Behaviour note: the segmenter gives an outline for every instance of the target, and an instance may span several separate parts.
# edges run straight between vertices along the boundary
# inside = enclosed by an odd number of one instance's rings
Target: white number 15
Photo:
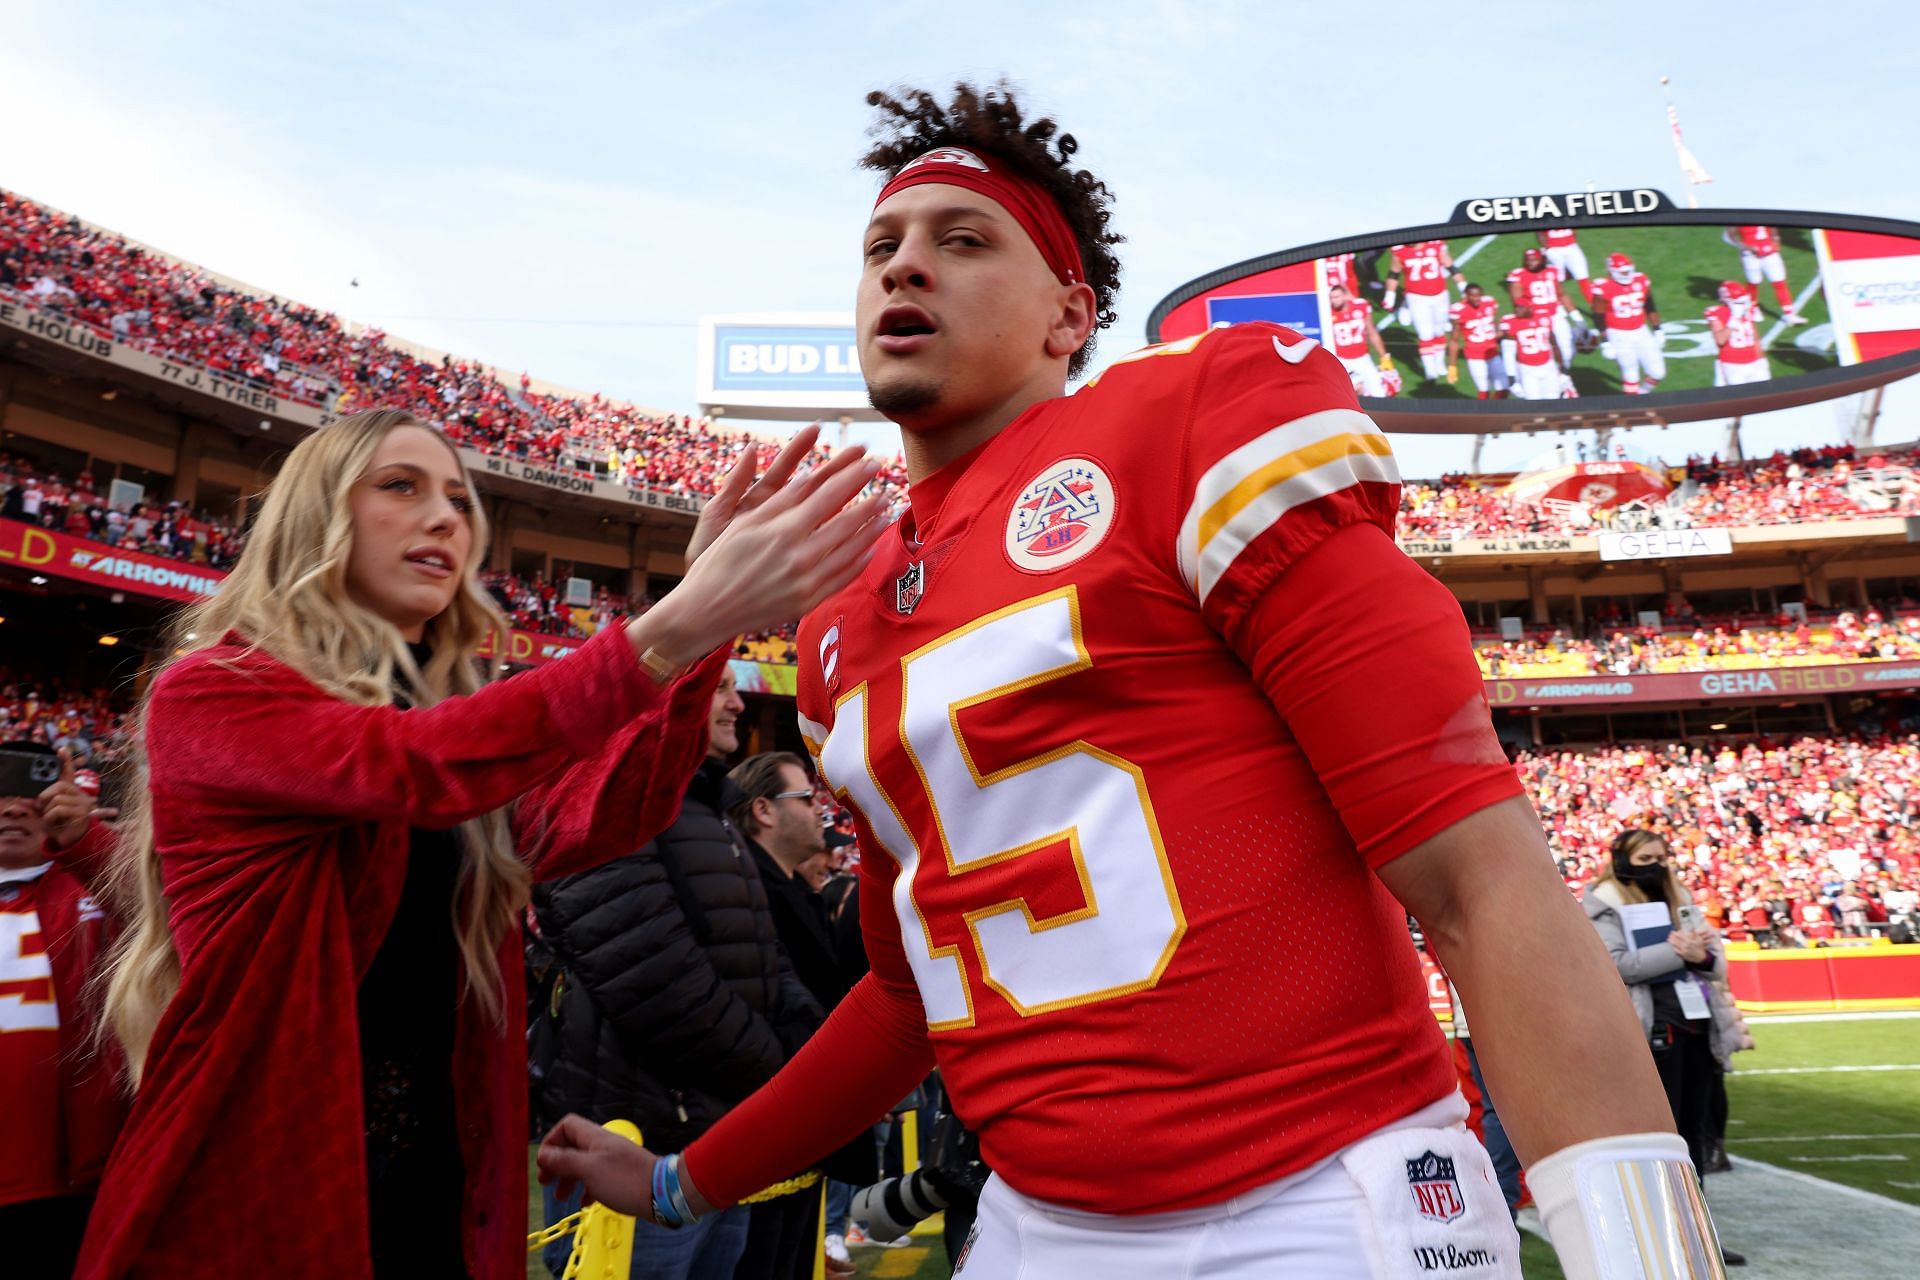
[[[1024,1016],[1069,1008],[1150,988],[1160,979],[1186,928],[1143,774],[1137,765],[1076,739],[986,775],[980,774],[958,722],[961,712],[1086,669],[1093,664],[1082,638],[1077,594],[1071,586],[990,613],[903,658],[900,738],[922,781],[924,794],[894,797],[883,792],[873,772],[865,685],[843,697],[819,759],[830,785],[862,814],[879,843],[900,866],[892,899],[931,1030],[971,1026],[975,1010],[956,945],[937,946],[914,897],[922,852],[898,799],[932,820],[952,877],[1066,844],[1084,906],[1044,919],[1036,918],[1024,895],[985,901],[962,912],[985,984]]]

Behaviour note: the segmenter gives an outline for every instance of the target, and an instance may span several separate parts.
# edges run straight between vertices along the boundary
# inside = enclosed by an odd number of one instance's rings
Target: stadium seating
[[[524,374],[515,389],[476,361],[422,359],[378,330],[351,331],[337,315],[284,300],[248,294],[198,268],[162,256],[10,193],[0,192],[0,294],[60,314],[133,347],[253,383],[282,397],[343,412],[379,405],[406,407],[476,449],[677,494],[708,495],[753,437],[720,432],[704,419],[655,413],[602,398],[536,394]],[[1675,474],[1681,485],[1677,501],[1652,519],[1691,526],[1762,524],[1920,513],[1920,478],[1911,451],[1857,458],[1850,447],[1831,447],[1738,464],[1696,459]],[[1498,483],[1469,476],[1406,485],[1400,535],[1415,539],[1585,532],[1611,526],[1622,518],[1608,511],[1568,511],[1514,502]],[[897,493],[905,488],[905,470],[896,458],[876,484]]]
[[[1785,618],[1758,625],[1706,621],[1672,629],[1613,630],[1597,638],[1575,638],[1558,631],[1547,636],[1510,640],[1475,640],[1482,672],[1490,678],[1646,674],[1920,658],[1920,613],[1868,611],[1840,611],[1827,618],[1804,622]]]
[[[1683,875],[1711,920],[1724,921],[1731,936],[1784,945],[1821,941],[1882,926],[1915,910],[1920,879],[1920,835],[1914,826],[1920,799],[1920,733],[1802,737],[1778,740],[1754,739],[1705,746],[1673,743],[1520,753],[1514,766],[1542,817],[1565,879],[1576,889],[1592,879],[1616,833],[1631,827],[1649,827],[1667,836]],[[1852,894],[1865,905],[1843,902]]]

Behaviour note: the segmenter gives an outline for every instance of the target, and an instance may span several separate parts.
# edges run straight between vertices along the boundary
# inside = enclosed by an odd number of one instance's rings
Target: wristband
[[[652,1171],[651,1184],[652,1218],[660,1225],[669,1229],[676,1229],[687,1224],[678,1215],[667,1192],[665,1183],[669,1157],[664,1157],[656,1161]]]
[[[663,685],[670,684],[688,671],[689,666],[673,663],[661,655],[655,647],[649,646],[637,658],[642,667],[656,683]]]
[[[676,1153],[663,1158],[656,1166],[656,1174],[661,1176],[661,1187],[664,1191],[664,1201],[673,1220],[666,1225],[677,1227],[690,1224],[699,1216],[693,1211],[684,1191],[680,1176],[681,1156]]]
[[[1527,1180],[1568,1280],[1634,1280],[1649,1274],[1674,1276],[1684,1280],[1725,1280],[1721,1249],[1684,1141],[1670,1132],[1607,1137],[1576,1144],[1544,1158],[1527,1170]]]

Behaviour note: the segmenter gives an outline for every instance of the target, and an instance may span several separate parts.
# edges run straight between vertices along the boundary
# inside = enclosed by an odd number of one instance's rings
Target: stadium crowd
[[[1404,485],[1399,531],[1402,538],[1437,539],[1535,534],[1570,535],[1617,529],[1720,527],[1845,520],[1920,513],[1920,475],[1912,449],[1880,451],[1862,460],[1852,445],[1781,451],[1763,459],[1732,463],[1717,459],[1693,459],[1675,473],[1680,486],[1667,504],[1655,507],[1591,508],[1566,503],[1538,504],[1515,501],[1506,491],[1505,478],[1449,476],[1435,482],[1412,481]]]
[[[484,365],[451,357],[425,360],[377,329],[351,330],[334,314],[274,297],[259,296],[11,193],[0,192],[0,293],[96,329],[116,342],[261,386],[289,399],[339,411],[398,404],[441,426],[449,436],[480,450],[641,487],[686,495],[707,495],[753,437],[719,431],[707,419],[653,412],[602,398],[536,393],[523,373],[516,389]],[[1405,485],[1401,535],[1421,539],[1585,532],[1628,524],[1670,527],[1780,523],[1920,513],[1920,486],[1911,451],[1882,452],[1861,460],[1850,446],[1833,446],[1738,463],[1695,458],[1674,474],[1684,485],[1677,500],[1660,509],[1623,511],[1514,502],[1497,479],[1457,476]],[[875,483],[896,493],[905,490],[904,466],[896,459]]]
[[[1509,640],[1475,640],[1482,671],[1491,678],[1554,675],[1633,675],[1766,666],[1797,666],[1829,663],[1920,658],[1920,612],[1898,614],[1870,608],[1864,611],[1844,610],[1829,619],[1812,621],[1783,617],[1764,625],[1741,625],[1703,620],[1674,630],[1650,627],[1605,632],[1595,637],[1577,637],[1559,629],[1546,636]]]
[[[0,516],[86,538],[114,547],[224,569],[238,557],[242,540],[236,528],[182,502],[138,502],[122,507],[97,490],[93,474],[85,471],[67,479],[36,468],[26,459],[0,453]]]
[[[1896,733],[1731,741],[1709,745],[1666,743],[1520,753],[1514,764],[1538,810],[1568,885],[1578,890],[1605,865],[1611,839],[1625,828],[1648,827],[1667,837],[1680,871],[1712,925],[1734,940],[1752,939],[1768,946],[1810,945],[1899,927],[1911,941],[1920,900],[1920,734]]]
[[[30,741],[70,750],[78,762],[99,766],[119,760],[126,747],[124,708],[107,687],[84,689],[70,686],[38,674],[0,667],[0,742]]]

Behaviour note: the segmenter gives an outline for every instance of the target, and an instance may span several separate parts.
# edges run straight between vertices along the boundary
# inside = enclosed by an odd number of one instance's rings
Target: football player
[[[683,1152],[659,1158],[577,1116],[556,1125],[538,1153],[543,1178],[577,1181],[616,1210],[680,1224],[800,1170],[865,1129],[936,1065],[990,1168],[960,1280],[1066,1276],[1096,1265],[1104,1280],[1190,1275],[1356,1280],[1443,1272],[1453,1280],[1518,1279],[1517,1242],[1483,1148],[1461,1127],[1466,1110],[1406,932],[1410,908],[1471,1006],[1477,1051],[1570,1278],[1624,1277],[1649,1252],[1688,1276],[1719,1275],[1711,1226],[1635,1015],[1605,950],[1560,881],[1537,819],[1495,737],[1459,605],[1392,542],[1400,486],[1385,438],[1358,409],[1347,370],[1318,342],[1264,322],[1216,328],[1121,359],[1067,397],[1119,284],[1107,194],[1051,120],[1026,120],[1010,92],[959,86],[949,102],[915,90],[870,97],[882,116],[866,164],[885,178],[862,239],[855,323],[871,403],[903,428],[910,505],[858,581],[801,624],[800,728],[829,788],[857,815],[870,972],[779,1075]]]
[[[1333,288],[1342,286],[1352,298],[1361,298],[1361,292],[1356,269],[1356,254],[1344,253],[1320,259],[1324,286],[1330,294]]]
[[[1390,246],[1392,260],[1383,305],[1385,310],[1392,313],[1403,294],[1416,334],[1423,375],[1436,382],[1445,376],[1445,347],[1449,330],[1447,284],[1450,279],[1464,289],[1464,279],[1455,267],[1445,240],[1431,240],[1412,244]]]
[[[1746,280],[1755,290],[1757,308],[1757,286],[1763,279],[1770,283],[1783,321],[1791,326],[1807,323],[1796,311],[1778,236],[1774,228],[1767,226],[1732,226],[1723,230],[1723,240],[1739,251]]]
[[[1499,304],[1485,295],[1479,284],[1468,284],[1462,301],[1451,306],[1452,332],[1449,339],[1447,380],[1450,384],[1456,382],[1459,356],[1464,352],[1479,400],[1507,398],[1509,385],[1507,366],[1501,351]]]
[[[1372,303],[1352,297],[1345,285],[1335,284],[1329,290],[1329,326],[1332,350],[1347,371],[1356,393],[1377,398],[1389,394],[1381,376],[1394,368],[1372,317]]]
[[[1498,323],[1505,366],[1512,371],[1516,393],[1520,398],[1549,399],[1562,396],[1569,373],[1561,358],[1552,328],[1551,317],[1534,312],[1526,303],[1519,303],[1512,314],[1502,317]]]
[[[1575,281],[1584,299],[1591,301],[1591,279],[1586,257],[1572,228],[1554,228],[1535,233],[1548,262],[1560,271],[1562,278]]]
[[[1545,318],[1551,329],[1563,365],[1570,369],[1574,356],[1574,336],[1569,318],[1576,312],[1564,289],[1564,275],[1559,268],[1550,264],[1543,250],[1530,247],[1524,251],[1521,265],[1513,269],[1506,277],[1510,298],[1517,308],[1524,304],[1535,318]]]
[[[1608,278],[1595,282],[1593,293],[1597,324],[1606,335],[1605,349],[1618,364],[1623,394],[1647,394],[1653,391],[1666,372],[1660,336],[1660,321],[1650,280],[1636,268],[1628,254],[1616,252],[1608,256]]]
[[[1706,309],[1704,314],[1718,350],[1715,368],[1715,386],[1727,386],[1769,380],[1771,376],[1767,356],[1761,345],[1758,325],[1761,315],[1753,286],[1726,280],[1718,289],[1718,303]]]

